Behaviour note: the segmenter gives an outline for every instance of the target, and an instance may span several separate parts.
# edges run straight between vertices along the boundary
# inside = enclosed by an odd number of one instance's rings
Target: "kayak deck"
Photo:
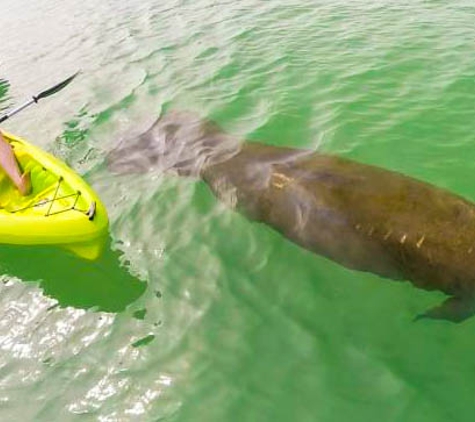
[[[76,210],[80,212],[87,212],[87,204],[85,200],[81,195],[81,191],[75,189],[65,182],[63,178],[52,173],[45,168],[38,162],[19,148],[15,148],[15,154],[23,172],[29,172],[32,180],[32,192],[28,195],[22,196],[4,173],[1,174],[0,181],[0,211],[11,213],[19,213],[25,215],[47,216],[71,210]]]
[[[3,133],[4,138],[11,144],[22,171],[30,173],[32,190],[28,195],[22,196],[4,172],[0,170],[0,243],[25,244],[52,244],[64,247],[85,258],[94,259],[101,253],[108,228],[108,218],[104,207],[97,196],[85,181],[63,163],[51,155],[12,135]]]

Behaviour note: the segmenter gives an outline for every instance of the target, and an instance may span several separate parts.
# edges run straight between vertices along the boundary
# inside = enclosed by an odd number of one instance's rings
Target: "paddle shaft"
[[[0,123],[4,122],[6,120],[12,116],[18,113],[24,109],[37,102],[37,100],[34,96],[33,98],[29,100],[23,104],[15,108],[0,118]]]

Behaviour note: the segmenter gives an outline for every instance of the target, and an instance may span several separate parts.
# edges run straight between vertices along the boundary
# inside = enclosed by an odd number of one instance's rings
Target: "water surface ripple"
[[[415,316],[443,300],[443,294],[423,292],[406,283],[396,283],[368,274],[353,272],[299,248],[265,226],[252,223],[217,202],[202,183],[158,174],[113,176],[104,165],[104,156],[123,140],[132,139],[147,128],[165,108],[189,109],[214,120],[232,134],[275,145],[310,148],[343,155],[417,177],[475,200],[474,168],[475,76],[475,5],[464,0],[395,2],[385,0],[277,1],[147,0],[109,1],[36,0],[1,0],[0,110],[4,110],[79,69],[83,73],[68,89],[11,120],[4,128],[26,137],[68,162],[92,184],[107,205],[111,220],[111,237],[108,255],[96,265],[80,262],[59,250],[0,247],[0,420],[31,421],[355,421],[471,421],[473,416],[474,318],[460,324],[413,320]]]

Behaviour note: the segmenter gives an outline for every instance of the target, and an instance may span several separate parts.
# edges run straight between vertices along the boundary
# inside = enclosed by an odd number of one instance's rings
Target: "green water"
[[[420,178],[475,200],[475,47],[475,5],[465,0],[394,2],[385,0],[271,1],[144,1],[0,0],[0,109],[6,109],[80,69],[83,74],[63,92],[7,122],[3,128],[28,138],[66,161],[90,182],[108,207],[111,221],[111,239],[107,254],[93,265],[58,250],[1,246],[0,257],[0,421],[316,421],[320,422],[361,421],[472,421],[475,408],[475,317],[457,325],[446,321],[414,321],[414,317],[441,302],[445,295],[349,270],[294,245],[266,227],[249,221],[218,203],[202,183],[157,174],[124,176],[110,174],[103,158],[120,140],[136,136],[148,127],[165,107],[188,109],[218,121],[228,132],[272,144],[314,149],[340,154]]]

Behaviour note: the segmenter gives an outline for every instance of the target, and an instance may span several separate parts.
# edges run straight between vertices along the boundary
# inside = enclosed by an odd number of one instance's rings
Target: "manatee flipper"
[[[462,297],[452,296],[448,298],[441,304],[419,315],[415,319],[416,321],[422,319],[430,319],[445,320],[457,323],[461,322],[469,318],[475,314],[475,298],[471,296],[469,297]]]

